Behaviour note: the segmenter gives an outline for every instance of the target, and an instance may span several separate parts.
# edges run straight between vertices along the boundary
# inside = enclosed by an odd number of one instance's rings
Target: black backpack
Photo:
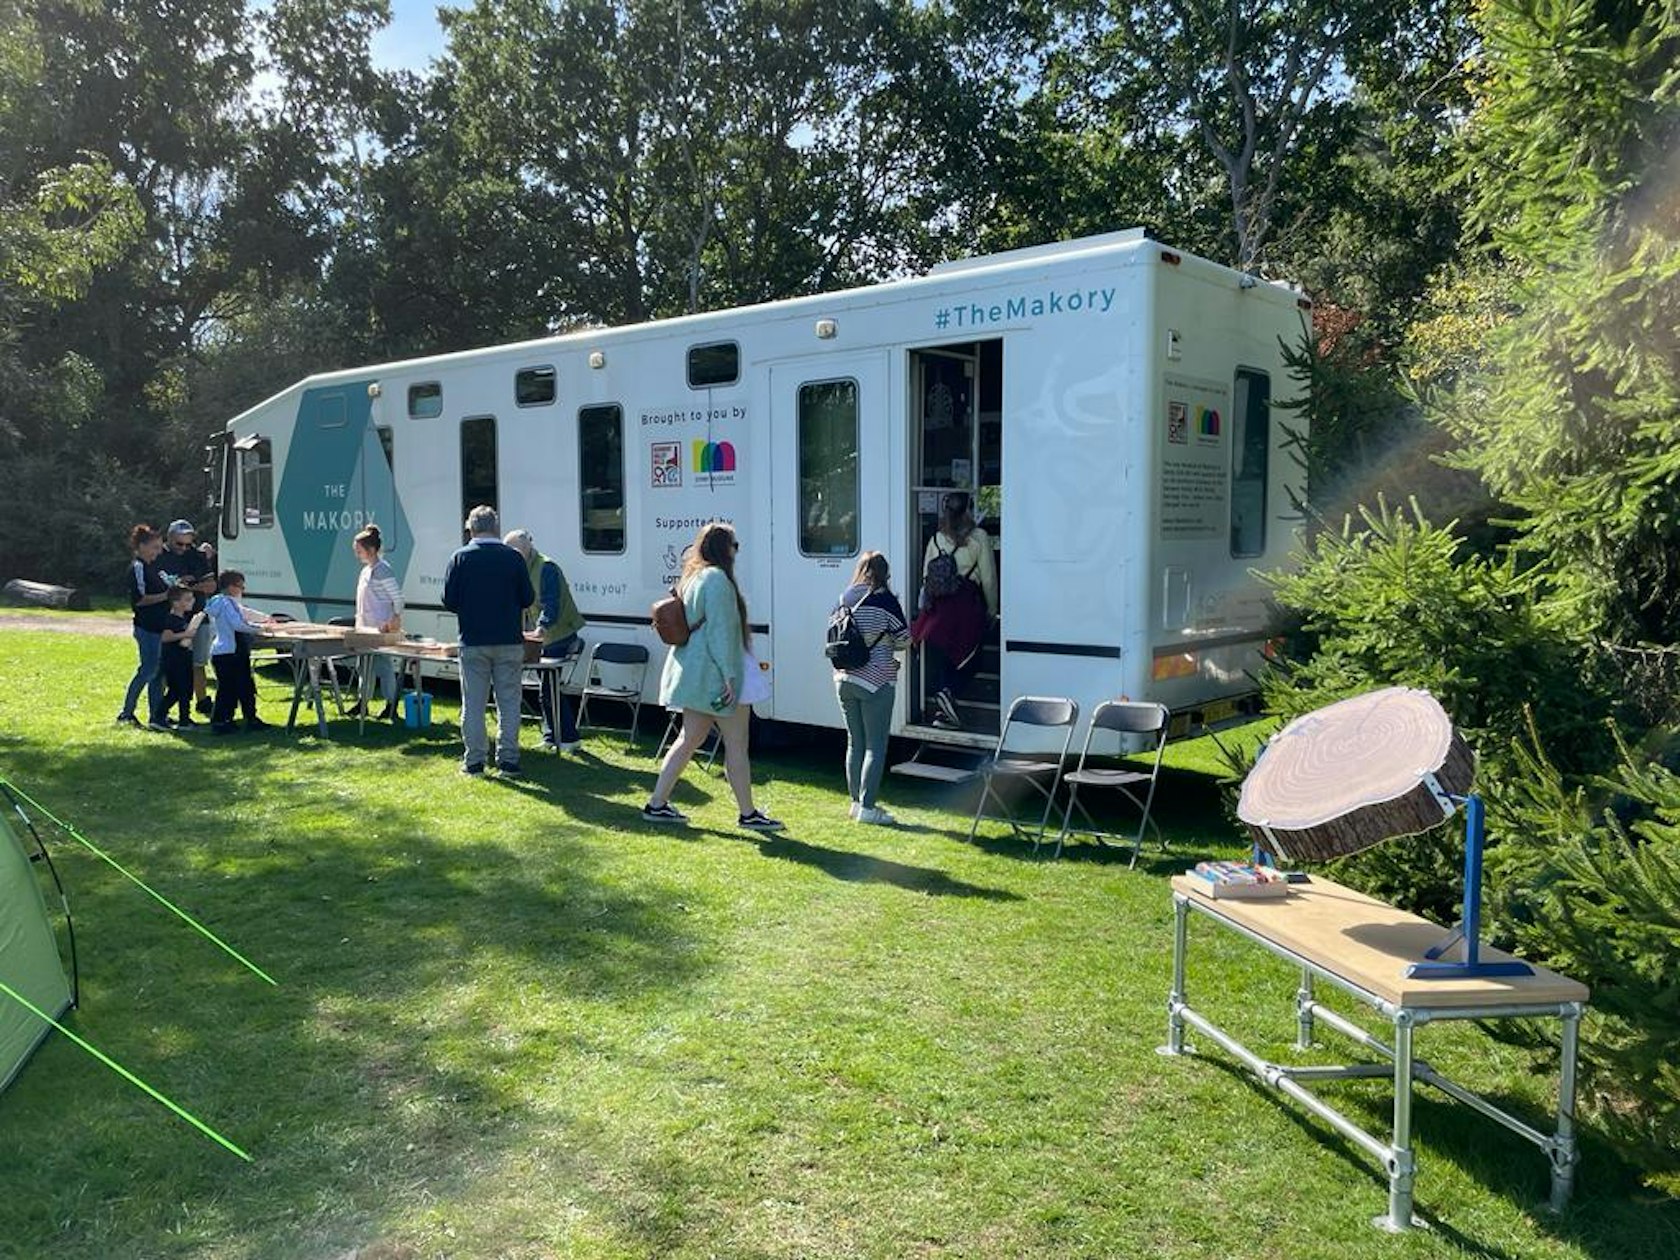
[[[937,536],[935,544],[937,553],[927,564],[923,581],[923,590],[928,600],[938,600],[957,593],[968,576],[959,572],[954,552],[947,552],[937,543]]]
[[[832,613],[827,626],[824,654],[834,668],[840,670],[855,670],[866,664],[870,658],[872,645],[867,643],[855,620],[854,609],[860,600],[841,604]]]

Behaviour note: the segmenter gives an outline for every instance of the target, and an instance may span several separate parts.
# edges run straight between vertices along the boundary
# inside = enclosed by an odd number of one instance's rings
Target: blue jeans
[[[852,799],[867,808],[875,808],[886,763],[890,725],[896,687],[890,683],[872,692],[849,679],[841,678],[835,686],[848,732],[846,772],[849,792]]]
[[[139,657],[137,670],[129,684],[120,717],[125,718],[135,717],[135,707],[142,689],[148,691],[149,719],[155,720],[163,716],[162,702],[164,690],[164,681],[160,670],[162,647],[161,632],[148,631],[136,626],[133,630],[133,636],[137,642]]]
[[[461,729],[465,752],[464,765],[483,767],[487,754],[486,711],[492,691],[496,702],[498,722],[497,764],[516,769],[519,763],[519,733],[522,687],[523,645],[509,644],[461,646],[459,660],[462,691]]]
[[[542,716],[542,738],[545,743],[554,744],[555,711],[558,711],[559,743],[577,743],[579,739],[573,707],[569,699],[560,689],[558,674],[545,671],[540,674],[541,682],[539,693]],[[581,648],[579,636],[575,633],[544,647],[542,653],[543,659],[564,659],[577,653]]]

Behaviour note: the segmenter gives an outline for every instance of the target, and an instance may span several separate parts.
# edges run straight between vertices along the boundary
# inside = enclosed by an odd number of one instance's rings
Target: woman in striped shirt
[[[834,612],[844,605],[850,606],[856,626],[871,650],[867,662],[855,669],[835,671],[836,690],[848,731],[847,771],[851,817],[864,824],[891,825],[897,821],[877,801],[885,764],[898,667],[895,655],[910,644],[908,625],[899,599],[889,588],[889,566],[884,554],[869,550],[860,558],[850,586],[843,592]]]
[[[382,558],[382,534],[376,525],[370,524],[359,532],[352,541],[355,554],[363,566],[358,581],[356,601],[356,622],[358,628],[383,632],[400,632],[403,599],[400,585],[390,564]],[[371,657],[375,690],[382,689],[386,699],[385,709],[377,716],[382,720],[395,719],[397,692],[395,659],[387,655],[376,654]]]

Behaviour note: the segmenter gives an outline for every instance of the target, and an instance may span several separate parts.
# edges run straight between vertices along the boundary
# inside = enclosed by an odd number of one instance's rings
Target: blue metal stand
[[[1407,968],[1407,976],[1420,979],[1463,979],[1533,975],[1533,969],[1522,961],[1482,962],[1479,957],[1482,871],[1485,836],[1484,803],[1478,794],[1461,798],[1465,808],[1465,854],[1463,884],[1463,914],[1460,925],[1440,943],[1425,952],[1425,957],[1431,961],[1415,963]],[[1464,959],[1459,962],[1436,962],[1461,939],[1464,943]]]

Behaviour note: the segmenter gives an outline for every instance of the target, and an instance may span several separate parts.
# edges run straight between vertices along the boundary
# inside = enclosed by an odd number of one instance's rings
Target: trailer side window
[[[435,418],[442,414],[442,383],[434,382],[411,384],[407,392],[407,410],[409,417],[418,419]]]
[[[341,392],[320,397],[316,411],[316,423],[319,428],[327,429],[344,427],[348,421],[348,416],[345,397]]]
[[[696,389],[733,384],[739,380],[739,345],[734,342],[722,342],[690,347],[687,358],[687,373],[689,386]]]
[[[496,506],[498,501],[496,423],[492,415],[466,418],[461,423],[461,472],[462,520],[473,507],[481,505]]]
[[[1231,556],[1236,557],[1254,557],[1264,553],[1266,542],[1266,505],[1270,439],[1269,406],[1270,384],[1267,374],[1256,370],[1239,368],[1235,376],[1233,395],[1230,519]]]
[[[626,547],[624,458],[622,410],[618,405],[584,407],[579,411],[581,548],[586,553],[623,553]]]
[[[850,379],[801,385],[798,397],[800,551],[807,556],[851,556],[859,551],[859,505],[858,462],[859,416],[857,383]]]
[[[242,524],[252,528],[270,528],[274,522],[274,497],[271,441],[267,438],[249,437],[236,444],[239,456],[242,511]]]
[[[516,404],[521,407],[549,405],[554,403],[556,398],[556,370],[552,367],[538,367],[517,370],[515,382]]]
[[[394,443],[393,430],[391,426],[376,426],[376,431],[387,466],[388,470],[394,470]]]

